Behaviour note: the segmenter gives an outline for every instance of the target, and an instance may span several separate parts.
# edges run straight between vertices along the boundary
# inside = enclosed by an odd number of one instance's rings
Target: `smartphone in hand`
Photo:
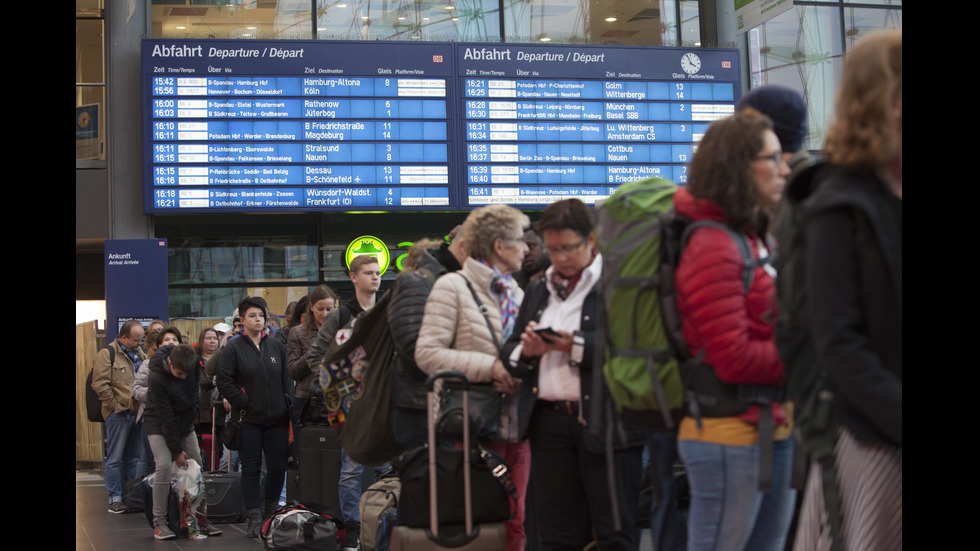
[[[560,334],[558,333],[550,327],[539,326],[532,329],[535,334],[539,335],[543,339],[550,342],[555,338],[560,338]]]

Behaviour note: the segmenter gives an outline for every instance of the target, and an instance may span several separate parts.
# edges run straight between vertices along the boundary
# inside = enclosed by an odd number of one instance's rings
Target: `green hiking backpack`
[[[605,339],[605,346],[597,346],[597,353],[605,353],[598,365],[603,365],[602,374],[617,409],[623,418],[635,426],[649,430],[673,430],[683,415],[684,392],[678,360],[688,357],[677,310],[673,271],[680,256],[680,236],[685,224],[674,216],[673,199],[677,186],[668,180],[655,177],[622,185],[612,196],[595,209],[598,247],[603,256],[603,270],[598,287],[600,295],[599,332]]]
[[[605,355],[602,359],[603,374],[613,400],[622,417],[637,427],[653,431],[674,430],[688,405],[694,418],[728,416],[743,411],[753,403],[764,404],[783,397],[783,389],[723,383],[703,361],[703,352],[692,358],[684,338],[676,298],[675,273],[688,238],[697,230],[704,227],[722,229],[732,238],[742,258],[742,291],[747,293],[752,285],[756,268],[772,261],[773,256],[754,258],[753,247],[746,236],[721,223],[707,220],[692,221],[675,213],[673,198],[678,186],[664,179],[656,177],[625,184],[596,210],[597,246],[603,255],[603,272],[599,283],[600,303],[599,333],[605,338]]]

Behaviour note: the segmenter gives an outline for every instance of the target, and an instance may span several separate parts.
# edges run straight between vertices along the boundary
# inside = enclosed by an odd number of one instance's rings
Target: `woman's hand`
[[[492,369],[492,381],[495,387],[504,394],[513,394],[517,392],[518,388],[518,381],[511,376],[504,366],[501,360],[497,359],[495,362]]]

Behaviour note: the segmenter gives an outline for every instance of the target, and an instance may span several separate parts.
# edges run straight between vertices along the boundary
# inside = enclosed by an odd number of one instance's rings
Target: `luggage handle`
[[[469,382],[465,374],[457,371],[441,371],[432,374],[426,379],[428,422],[428,437],[430,509],[430,531],[432,540],[439,537],[437,492],[436,441],[434,411],[437,402],[434,391],[436,381],[443,378],[450,378],[460,380],[462,389],[463,420],[463,463],[465,522],[465,536],[476,536],[473,526],[470,452],[471,442],[469,415]]]

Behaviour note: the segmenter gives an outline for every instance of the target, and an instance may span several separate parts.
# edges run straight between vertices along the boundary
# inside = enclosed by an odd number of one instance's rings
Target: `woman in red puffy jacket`
[[[789,488],[792,447],[790,419],[780,397],[784,374],[773,336],[776,316],[775,273],[769,264],[753,262],[772,254],[766,242],[766,210],[780,199],[789,171],[770,120],[750,108],[712,124],[702,139],[690,166],[690,183],[675,194],[675,211],[694,220],[675,276],[684,336],[692,356],[702,356],[701,365],[685,373],[685,384],[694,397],[691,416],[682,420],[678,435],[679,451],[688,471],[692,497],[689,518],[689,550],[782,550],[792,514],[795,492]]]

